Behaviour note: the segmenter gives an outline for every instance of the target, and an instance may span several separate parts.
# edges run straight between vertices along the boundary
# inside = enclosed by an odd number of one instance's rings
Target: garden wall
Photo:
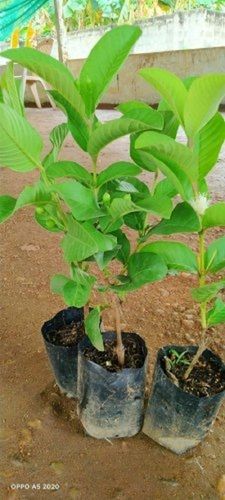
[[[134,47],[132,52],[124,66],[106,94],[103,98],[103,104],[114,105],[120,102],[134,98],[145,101],[151,104],[158,102],[158,95],[137,74],[138,70],[143,67],[158,66],[171,70],[181,77],[202,74],[209,72],[225,72],[225,14],[205,11],[192,11],[190,12],[177,12],[171,15],[156,17],[137,24],[142,28],[143,34]],[[76,78],[79,74],[80,68],[91,49],[108,28],[101,28],[81,31],[69,34],[67,42],[68,58],[68,65]],[[55,42],[51,55],[57,56],[57,46]],[[26,96],[26,101],[32,101],[32,96],[27,91]],[[45,93],[41,94],[42,102],[46,101]]]

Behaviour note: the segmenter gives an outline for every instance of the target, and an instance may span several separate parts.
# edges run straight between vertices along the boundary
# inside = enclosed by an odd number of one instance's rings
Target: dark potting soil
[[[64,346],[65,347],[75,345],[79,343],[83,338],[85,334],[84,329],[84,325],[83,321],[77,322],[79,321],[74,321],[67,325],[63,326],[61,329],[53,330],[46,335],[48,341],[56,345]]]
[[[116,347],[116,341],[110,341],[108,340],[104,342],[105,351],[101,352],[99,351],[92,346],[87,347],[84,351],[84,356],[93,362],[99,365],[105,369],[110,372],[117,372],[121,370],[121,367],[119,366],[117,357],[115,349]],[[146,353],[142,343],[137,341],[137,339],[133,339],[129,336],[125,334],[123,337],[123,343],[125,351],[125,360],[123,368],[131,368],[135,369],[140,368],[143,366],[146,356]]]
[[[183,380],[183,376],[188,366],[185,364],[178,364],[173,366],[171,370],[172,372],[178,380],[179,388],[186,392],[194,395],[200,397],[207,397],[212,396],[224,390],[225,388],[225,371],[220,368],[216,363],[211,360],[208,360],[201,356],[191,372],[187,380]],[[193,356],[188,353],[183,358],[189,362],[191,362]],[[169,360],[174,355],[168,354]],[[165,372],[165,362],[163,368]]]

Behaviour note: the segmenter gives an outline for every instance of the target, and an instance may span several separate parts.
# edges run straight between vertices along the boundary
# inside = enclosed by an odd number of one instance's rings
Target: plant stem
[[[115,327],[117,340],[116,347],[116,352],[118,360],[118,362],[121,368],[124,366],[124,359],[125,355],[124,348],[122,340],[121,326],[120,315],[119,304],[119,300],[118,298],[115,294],[113,297],[113,304],[115,316]]]
[[[67,223],[66,216],[62,207],[60,199],[57,193],[52,193],[52,198],[55,203],[56,203],[59,216],[61,218],[61,222],[62,222],[66,231]],[[51,187],[51,182],[48,178],[44,167],[41,164],[40,167],[39,166],[41,172],[42,178],[47,188]]]
[[[93,191],[97,202],[98,187],[97,189],[97,158],[92,157],[92,164],[93,168],[92,172],[93,176],[93,183],[94,187]]]
[[[193,358],[185,373],[183,379],[187,379],[195,365],[204,351],[206,347],[207,320],[206,316],[207,312],[206,302],[202,302],[200,305],[201,329],[202,329],[201,340],[196,353]],[[205,245],[204,232],[202,229],[199,233],[199,253],[198,257],[199,277],[199,287],[204,286],[205,284],[205,277],[206,273],[205,266]]]

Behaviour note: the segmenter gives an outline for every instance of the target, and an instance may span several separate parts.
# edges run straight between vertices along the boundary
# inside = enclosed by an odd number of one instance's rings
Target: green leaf
[[[135,230],[139,232],[143,231],[145,225],[146,217],[146,212],[141,212],[137,211],[139,212],[128,213],[128,214],[124,216],[124,223],[130,228]]]
[[[118,245],[120,246],[119,250],[117,253],[117,259],[121,261],[124,264],[126,264],[129,258],[131,250],[131,246],[129,241],[127,237],[123,231],[119,230],[118,230],[113,234],[116,236]]]
[[[1,223],[7,219],[13,214],[15,207],[16,203],[16,199],[10,196],[6,195],[2,195],[1,197],[0,195],[0,223]]]
[[[11,168],[12,170],[20,172],[26,172],[32,170],[40,164],[40,154],[43,146],[41,138],[35,129],[21,116],[15,111],[6,105],[4,104],[0,104],[0,164]]]
[[[71,134],[79,146],[86,152],[87,150],[87,146],[89,138],[89,130],[86,121],[83,117],[69,101],[62,96],[59,92],[53,90],[49,91],[50,95],[51,95],[58,106],[64,113],[68,119],[68,127]]]
[[[64,141],[69,131],[67,123],[62,123],[53,128],[49,136],[49,138],[53,146],[52,149],[45,158],[43,162],[43,164],[46,168],[57,160],[58,156]]]
[[[173,211],[169,220],[163,220],[158,224],[151,229],[150,234],[163,234],[167,235],[176,233],[197,232],[200,230],[200,223],[198,217],[193,209],[188,203],[184,202],[177,205]]]
[[[9,63],[7,66],[0,79],[0,85],[2,93],[4,103],[16,111],[19,115],[23,116],[24,115],[24,111],[22,103],[20,97],[15,78],[14,79],[13,63]]]
[[[196,136],[194,142],[194,150],[198,156],[199,179],[203,179],[215,165],[217,161],[219,153],[224,142],[225,138],[225,123],[223,117],[217,112],[212,119],[206,124]]]
[[[163,114],[156,110],[151,108],[152,107],[148,107],[142,108],[144,107],[139,108],[133,107],[135,108],[131,109],[124,114],[124,117],[127,118],[133,119],[145,123],[149,128],[162,131],[164,125],[164,121]]]
[[[206,209],[202,219],[202,223],[203,229],[207,229],[208,228],[218,226],[225,227],[225,202],[218,202]]]
[[[116,220],[121,218],[125,215],[132,212],[139,211],[140,211],[140,208],[139,208],[133,203],[131,199],[127,198],[115,198],[112,202],[109,209],[109,213],[111,216],[113,221],[117,221]]]
[[[183,82],[174,74],[164,69],[160,68],[144,68],[139,71],[139,74],[149,83],[155,88],[166,101],[170,108],[173,112],[181,124],[183,123],[183,114],[185,103],[187,96],[187,91]]]
[[[83,227],[84,226],[73,219],[69,221],[69,228],[68,232],[63,239],[61,246],[62,246],[64,253],[64,257],[67,262],[80,262],[93,255],[99,251],[98,246],[96,242],[93,237],[89,235],[89,231]]]
[[[87,59],[82,68],[79,79],[79,85],[81,94],[85,102],[87,115],[90,116],[94,111],[101,98],[102,94],[106,91],[112,79],[118,72],[123,63],[127,57],[131,49],[141,34],[140,28],[136,26],[120,26],[107,32],[98,42],[91,51]]]
[[[23,48],[13,49],[9,49],[1,53],[1,56],[9,59],[17,63],[33,72],[47,82],[64,97],[74,106],[78,113],[84,116],[84,104],[80,95],[76,88],[74,79],[71,73],[66,66],[51,56],[32,48],[24,47]]]
[[[77,181],[72,180],[54,186],[52,189],[60,195],[60,196],[67,204],[71,209],[73,216],[79,221],[83,221],[97,217],[101,215],[101,211],[97,204],[92,190],[87,188]]]
[[[151,107],[147,104],[143,102],[134,100],[130,100],[130,101],[125,102],[118,105],[116,108],[119,111],[124,115],[133,110],[136,109],[140,110],[141,109],[149,110],[150,108]]]
[[[219,324],[225,322],[225,304],[222,300],[218,298],[215,302],[215,304],[213,308],[207,313],[207,322],[208,326],[211,326]]]
[[[141,181],[137,178],[131,177],[124,177],[119,180],[115,180],[116,197],[119,191],[120,192],[121,192],[133,194],[135,197],[135,194],[145,196],[143,195],[148,196],[150,193],[147,184]],[[112,187],[112,195],[113,197],[114,187]]]
[[[35,184],[30,186],[26,186],[23,190],[18,197],[15,207],[15,210],[21,209],[23,207],[29,205],[44,206],[47,202],[51,201],[51,195],[45,185],[40,181],[39,181]]]
[[[154,190],[154,194],[158,196],[167,196],[171,198],[173,198],[177,193],[177,191],[174,186],[172,182],[168,179],[163,179],[157,183]]]
[[[198,177],[197,166],[197,157],[189,148],[184,145],[177,142],[173,139],[165,135],[156,132],[148,131],[140,135],[136,142],[136,148],[144,150],[148,152],[152,155],[153,159],[159,160],[166,165],[170,165],[169,161],[173,162],[182,169],[185,174],[186,174],[190,181],[196,181]]]
[[[140,174],[141,173],[141,169],[136,165],[135,164],[123,161],[122,161],[114,163],[100,173],[98,176],[97,181],[97,186],[99,187],[109,181],[126,176],[135,176]]]
[[[67,282],[71,280],[66,276],[60,274],[56,274],[51,278],[50,285],[51,291],[54,293],[61,295],[63,294],[63,289]]]
[[[139,207],[148,212],[160,217],[167,218],[169,218],[173,209],[173,205],[170,198],[166,196],[163,197],[156,194],[152,195],[154,196],[148,195],[148,196],[138,200],[138,199],[135,200],[135,204]]]
[[[225,94],[225,75],[215,73],[201,76],[193,81],[189,90],[185,104],[184,113],[184,125],[187,136],[193,138],[211,119],[215,114],[222,99]]]
[[[101,270],[105,269],[118,253],[120,246],[118,245],[116,245],[114,249],[110,251],[96,253],[94,257],[97,263],[100,270]]]
[[[100,322],[101,318],[100,313],[100,309],[99,307],[95,307],[90,311],[88,315],[85,319],[85,331],[91,342],[94,347],[100,351],[104,351],[103,337],[102,336],[100,329]]]
[[[117,244],[117,240],[115,236],[111,235],[107,235],[102,233],[95,228],[90,222],[86,222],[83,224],[83,228],[85,228],[88,232],[89,236],[93,238],[93,239],[97,245],[98,249],[98,252],[104,252],[113,250]]]
[[[110,120],[103,124],[99,124],[97,128],[93,131],[90,137],[88,145],[88,151],[91,156],[96,158],[101,150],[108,144],[113,141],[123,136],[133,133],[146,130],[151,127],[145,123],[138,120],[123,117],[118,119]]]
[[[130,258],[128,262],[128,274],[134,287],[138,288],[145,284],[157,281],[162,279],[166,276],[167,272],[167,267],[161,257],[153,253],[142,253],[134,253]]]
[[[192,289],[192,296],[196,301],[200,303],[207,302],[211,301],[217,294],[220,290],[225,289],[225,280],[221,280],[221,281],[207,285]]]
[[[68,306],[72,306],[80,308],[84,306],[89,300],[91,292],[92,287],[90,286],[83,286],[74,282],[73,280],[68,280],[63,289],[63,297],[65,302]]]
[[[132,134],[130,138],[130,156],[134,162],[144,169],[151,172],[156,172],[157,168],[154,163],[152,157],[152,155],[146,151],[136,149],[136,141],[140,134]]]
[[[66,177],[73,178],[85,185],[90,186],[92,185],[92,177],[90,173],[83,167],[77,163],[70,161],[58,161],[60,162],[53,163],[48,166],[46,170],[47,176],[52,179],[56,179],[62,177]]]
[[[173,271],[176,270],[180,271],[197,272],[198,268],[196,257],[193,251],[189,247],[182,243],[171,241],[158,241],[148,244],[141,248],[140,252],[151,252],[161,256],[168,268]]]
[[[167,102],[164,99],[160,101],[160,102],[157,109],[163,114],[164,120],[164,127],[162,131],[162,133],[171,137],[175,139],[176,138],[179,126],[179,121],[171,110],[170,107]]]
[[[205,268],[210,272],[215,273],[219,271],[224,268],[225,268],[225,236],[220,238],[219,238],[212,242],[208,247],[206,251],[205,258]]]

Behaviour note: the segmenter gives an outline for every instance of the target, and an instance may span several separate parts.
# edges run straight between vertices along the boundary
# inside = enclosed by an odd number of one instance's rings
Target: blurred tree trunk
[[[63,0],[54,0],[55,11],[56,17],[56,28],[57,36],[58,52],[58,56],[60,61],[65,63],[67,58],[66,49],[66,31],[63,19]]]

